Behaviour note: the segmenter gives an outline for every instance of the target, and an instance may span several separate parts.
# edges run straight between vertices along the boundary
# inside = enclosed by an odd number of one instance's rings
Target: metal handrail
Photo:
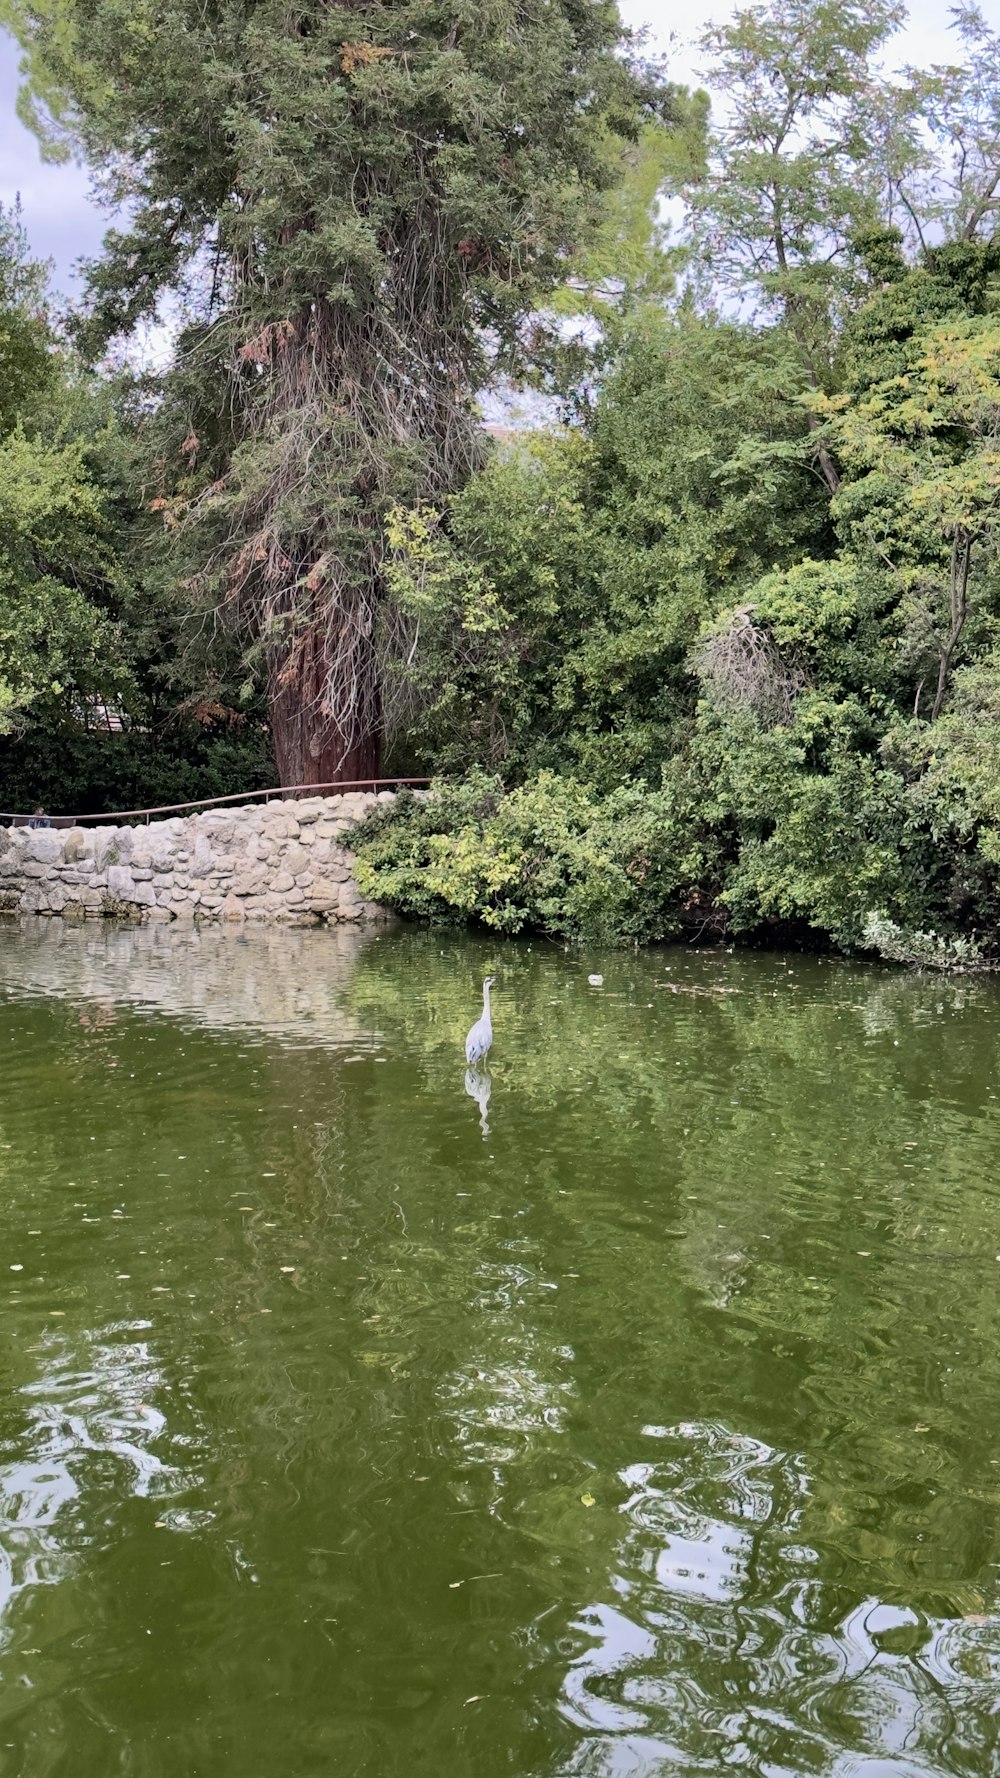
[[[337,783],[271,787],[266,789],[149,808],[80,815],[45,815],[49,826],[62,828],[93,822],[110,825],[144,818],[147,826],[151,817],[178,814],[184,811],[234,804],[245,804],[256,798],[295,799],[302,796],[349,793],[360,790],[376,791],[403,787],[426,786],[432,781],[426,777],[369,779]],[[0,821],[8,821],[15,825],[28,825],[33,818],[30,814],[0,811]]]

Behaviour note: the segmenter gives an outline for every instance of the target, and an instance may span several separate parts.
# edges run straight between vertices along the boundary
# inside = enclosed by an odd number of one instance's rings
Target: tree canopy
[[[501,370],[518,376],[532,357],[533,316],[603,221],[602,197],[620,177],[624,152],[670,110],[670,89],[632,61],[613,0],[557,0],[542,8],[431,4],[284,7],[267,0],[205,8],[180,0],[154,8],[84,0],[10,1],[3,12],[24,47],[31,104],[54,140],[80,144],[129,215],[128,227],[109,234],[81,335],[93,349],[154,312],[164,293],[183,294],[196,327],[186,338],[185,388],[156,498],[192,553],[187,576],[195,602],[218,611],[240,634],[266,680],[277,761],[285,782],[347,780],[376,770],[382,738],[382,675],[395,639],[383,620],[384,528],[391,505],[455,492],[482,453],[473,398]],[[225,411],[229,424],[205,442],[197,424],[205,408]]]
[[[234,5],[119,8],[112,0],[0,0],[24,51],[25,106],[52,152],[84,152],[119,214],[65,335],[47,317],[43,277],[9,227],[0,260],[0,473],[4,591],[3,721],[101,684],[178,736],[197,709],[272,747],[284,782],[345,781],[387,767],[442,774],[441,799],[374,823],[361,867],[367,889],[415,913],[651,938],[684,931],[795,935],[925,959],[1000,940],[997,662],[1000,657],[1000,36],[974,4],[952,9],[954,62],[920,71],[899,65],[897,1],[760,0],[738,8],[701,38],[707,93],[685,94],[640,56],[606,0],[475,8]],[[107,365],[143,318],[171,313],[176,349],[163,375],[111,379]],[[500,387],[545,392],[545,419],[492,440],[482,415]]]

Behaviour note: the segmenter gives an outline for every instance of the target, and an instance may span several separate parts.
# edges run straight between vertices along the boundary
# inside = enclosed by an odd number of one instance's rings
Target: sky
[[[52,261],[54,289],[69,296],[78,288],[74,269],[80,258],[97,254],[107,220],[92,199],[89,175],[78,165],[53,165],[42,162],[35,138],[21,124],[15,112],[18,54],[17,46],[0,31],[0,201],[9,205],[20,192],[25,222],[34,255]],[[699,58],[690,41],[706,23],[723,18],[733,9],[722,0],[635,0],[620,0],[622,15],[631,27],[649,27],[649,48],[668,53],[672,78],[696,84]],[[921,66],[952,59],[947,0],[911,0],[909,28],[895,40],[892,59]],[[1000,25],[1000,0],[984,0],[983,9],[992,24]]]

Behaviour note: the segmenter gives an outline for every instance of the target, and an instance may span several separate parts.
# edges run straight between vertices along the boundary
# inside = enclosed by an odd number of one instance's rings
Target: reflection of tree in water
[[[189,1470],[205,1482],[172,1508],[210,1507],[217,1517],[186,1542],[213,1612],[199,1649],[266,1647],[276,1686],[303,1706],[335,1685],[343,1769],[410,1770],[411,1710],[438,1765],[463,1735],[455,1772],[487,1770],[496,1745],[524,1772],[635,1774],[645,1769],[851,1771],[894,1748],[913,1771],[978,1773],[991,1728],[984,1692],[995,1646],[996,1591],[995,1473],[985,1432],[1000,1409],[989,1189],[994,1142],[990,992],[809,963],[679,957],[605,959],[602,996],[583,989],[588,963],[511,946],[499,989],[489,1143],[466,1096],[462,1041],[484,956],[474,947],[411,934],[373,944],[321,987],[344,1031],[373,1035],[335,1055],[290,1015],[273,1041],[236,1041],[124,1012],[118,1029],[85,1032],[67,1005],[62,1109],[79,1139],[37,1120],[37,1176],[78,1180],[88,1209],[102,1180],[155,1230],[155,1270],[176,1290],[157,1302],[158,1407],[193,1397]],[[235,1550],[265,1579],[258,1621],[240,1589],[202,1578]],[[658,994],[654,981],[682,977],[742,988],[720,997]],[[132,1122],[108,1152],[91,1143],[123,1103]],[[83,1305],[101,1272],[69,1239]],[[272,1748],[279,1728],[249,1699],[250,1731]],[[220,1682],[235,1708],[237,1652]],[[113,1085],[98,1044],[121,1057]],[[163,1462],[186,1462],[157,1439]],[[464,1702],[484,1693],[493,1715]]]
[[[854,1751],[918,1760],[914,1770],[963,1771],[963,1742],[981,1756],[992,1732],[987,1672],[997,1679],[995,1482],[980,1435],[1000,1407],[991,1170],[996,1128],[993,1055],[982,1030],[996,1029],[994,985],[945,982],[804,962],[709,959],[672,964],[741,985],[740,996],[675,998],[648,1016],[654,960],[627,961],[625,999],[574,997],[560,962],[517,954],[500,985],[496,1058],[507,1187],[436,1265],[441,1296],[465,1312],[471,1356],[441,1386],[464,1458],[490,1465],[492,1511],[580,1592],[579,1630],[606,1652],[582,1657],[567,1683],[597,1697],[578,1760],[560,1771],[634,1771],[691,1732],[685,1756],[761,1769],[825,1770]],[[459,1046],[467,996],[446,966],[400,983],[387,948],[364,958],[350,992],[395,1048],[409,1043],[428,1082]],[[610,1476],[605,1453],[631,1441],[657,1402],[686,1414],[685,1483],[650,1464]],[[794,1460],[730,1429],[780,1427]],[[551,1662],[566,1620],[557,1608],[540,1631],[540,1659]],[[601,1531],[622,1510],[633,1523],[622,1552]],[[717,1457],[726,1487],[714,1506],[706,1494]],[[952,1275],[934,1257],[943,1242],[957,1255]],[[720,1590],[703,1599],[698,1574]],[[582,1456],[600,1424],[591,1466]],[[601,1715],[606,1695],[622,1716]]]

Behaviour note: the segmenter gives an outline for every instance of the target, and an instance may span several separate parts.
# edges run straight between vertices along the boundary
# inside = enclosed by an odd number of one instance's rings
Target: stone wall
[[[351,829],[376,801],[392,800],[393,793],[356,793],[206,811],[139,826],[0,829],[0,910],[75,918],[118,917],[153,922],[205,920],[279,922],[298,925],[339,922],[369,923],[386,919],[385,910],[362,900],[352,877]]]

